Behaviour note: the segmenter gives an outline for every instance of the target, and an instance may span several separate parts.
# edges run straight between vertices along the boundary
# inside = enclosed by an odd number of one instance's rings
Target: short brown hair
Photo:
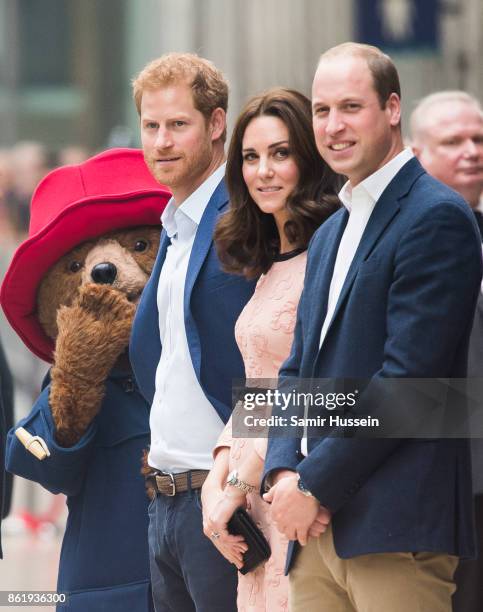
[[[377,47],[360,43],[348,42],[333,47],[322,54],[319,59],[319,64],[322,60],[339,55],[350,55],[360,57],[366,60],[368,67],[373,79],[374,87],[378,97],[381,109],[384,109],[389,98],[392,93],[396,93],[401,99],[401,90],[399,78],[397,70],[391,58]]]
[[[164,55],[148,63],[138,75],[132,80],[133,96],[137,110],[140,115],[142,95],[145,90],[153,91],[170,84],[183,82],[188,84],[192,90],[194,107],[202,113],[206,121],[210,119],[213,112],[216,108],[222,108],[226,114],[228,106],[228,84],[223,74],[215,66],[212,62],[195,54],[189,53],[176,53],[172,52]],[[224,142],[226,138],[226,128],[220,139]]]
[[[280,248],[279,235],[273,216],[262,212],[251,197],[243,178],[242,167],[243,163],[242,144],[245,131],[251,121],[259,116],[274,116],[282,120],[289,132],[289,147],[299,171],[298,185],[287,200],[286,206],[290,216],[284,227],[285,234],[292,244],[305,248],[316,229],[340,205],[336,193],[341,181],[320,156],[316,146],[312,126],[311,103],[304,95],[297,91],[283,88],[275,88],[252,98],[243,109],[235,125],[228,153],[226,172],[226,180],[230,198],[230,207],[217,224],[214,237],[219,257],[224,269],[229,272],[243,275],[248,278],[256,278],[270,268]]]

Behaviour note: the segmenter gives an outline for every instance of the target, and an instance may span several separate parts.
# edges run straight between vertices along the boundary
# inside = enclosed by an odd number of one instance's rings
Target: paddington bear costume
[[[130,371],[125,368],[118,369],[118,362],[105,376],[99,410],[74,443],[68,438],[58,438],[50,374],[44,382],[43,390],[29,415],[8,433],[5,467],[15,474],[39,483],[50,492],[66,494],[69,514],[61,553],[57,591],[68,594],[68,607],[57,607],[72,612],[144,612],[153,610],[149,578],[147,498],[140,470],[141,456],[149,441],[149,406],[138,391]],[[100,154],[77,166],[68,166],[52,171],[39,185],[32,199],[29,236],[16,252],[4,280],[0,295],[1,304],[9,321],[27,346],[38,356],[54,364],[51,373],[54,382],[60,347],[40,323],[38,304],[39,289],[46,275],[62,258],[88,240],[95,246],[102,238],[116,230],[129,232],[134,227],[147,227],[152,232],[160,223],[160,216],[170,196],[169,192],[156,183],[147,169],[140,151],[131,149],[117,149]],[[29,436],[39,436],[49,453],[41,461],[17,439],[15,431],[22,426]],[[104,277],[93,290],[107,291],[110,280]],[[66,372],[75,381],[77,372]],[[99,357],[99,371],[105,365]],[[96,281],[89,279],[90,288]]]

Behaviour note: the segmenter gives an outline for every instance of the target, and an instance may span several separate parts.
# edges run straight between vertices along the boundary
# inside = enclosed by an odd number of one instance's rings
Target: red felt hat
[[[168,189],[158,184],[147,168],[141,150],[131,149],[113,149],[97,155],[78,165],[61,167],[49,173],[39,184],[32,197],[29,236],[17,249],[4,278],[0,293],[0,302],[8,320],[27,346],[37,355],[47,361],[52,361],[54,344],[41,327],[36,315],[36,302],[38,287],[44,275],[61,257],[82,243],[111,231],[135,226],[160,224],[160,217],[171,195]]]

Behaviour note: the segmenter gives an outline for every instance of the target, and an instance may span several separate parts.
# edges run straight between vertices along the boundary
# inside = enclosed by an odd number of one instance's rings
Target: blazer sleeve
[[[402,235],[395,254],[393,278],[389,288],[386,315],[386,337],[382,367],[373,377],[357,403],[356,410],[362,414],[369,409],[363,398],[376,393],[384,378],[431,378],[455,376],[454,365],[466,348],[482,273],[481,247],[473,223],[463,206],[457,202],[439,202],[436,206],[428,207]],[[334,513],[348,500],[403,441],[399,439],[386,439],[374,440],[358,438],[344,439],[329,437],[315,447],[297,468],[304,483],[320,501]],[[336,429],[335,434],[344,437]]]
[[[92,451],[96,430],[95,420],[77,444],[68,448],[60,447],[55,440],[55,428],[48,400],[51,385],[47,385],[42,392],[29,415],[8,432],[6,448],[6,469],[14,474],[38,483],[54,494],[61,493],[70,496],[76,495],[81,489],[89,457]],[[16,427],[24,427],[30,434],[43,438],[51,454],[41,461],[28,451],[16,437],[15,433]]]
[[[275,471],[284,470],[295,470],[302,456],[300,452],[300,438],[295,437],[295,430],[290,428],[291,436],[287,438],[276,437],[270,431],[260,490],[261,494],[265,493],[269,488]],[[304,307],[304,290],[302,292],[297,311],[297,317],[293,342],[290,354],[281,367],[279,373],[278,388],[282,390],[291,385],[293,381],[298,380],[303,350],[303,319],[302,315]],[[275,407],[272,414],[283,416],[283,412]]]

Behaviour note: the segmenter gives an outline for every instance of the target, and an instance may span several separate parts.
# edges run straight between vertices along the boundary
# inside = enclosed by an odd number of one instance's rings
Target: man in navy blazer
[[[474,217],[462,198],[426,173],[410,151],[403,148],[400,125],[400,88],[397,72],[390,58],[374,47],[347,42],[322,54],[313,83],[313,124],[319,151],[332,168],[349,179],[339,195],[345,206],[318,229],[309,248],[306,276],[291,353],[280,372],[281,383],[288,378],[369,378],[357,404],[366,405],[370,394],[384,389],[384,379],[465,377],[469,334],[482,273],[481,246]],[[450,611],[457,558],[474,555],[470,457],[467,440],[453,439],[342,438],[332,435],[306,440],[271,438],[265,466],[264,487],[272,486],[264,498],[272,504],[271,514],[280,531],[295,542],[289,550],[291,611],[364,612]]]
[[[142,142],[146,162],[156,179],[170,188],[173,195],[162,216],[163,231],[158,256],[150,279],[141,297],[133,327],[130,355],[137,382],[150,407],[151,444],[148,459],[151,470],[149,481],[156,492],[149,507],[149,538],[151,575],[156,612],[236,612],[237,569],[226,560],[203,534],[200,489],[212,464],[212,450],[231,412],[231,379],[244,377],[243,362],[235,341],[234,328],[238,316],[254,290],[254,283],[221,271],[213,242],[213,231],[218,218],[227,208],[228,198],[223,179],[225,155],[224,150],[228,88],[224,77],[209,61],[192,54],[170,53],[148,64],[133,82],[134,96],[140,117]]]

